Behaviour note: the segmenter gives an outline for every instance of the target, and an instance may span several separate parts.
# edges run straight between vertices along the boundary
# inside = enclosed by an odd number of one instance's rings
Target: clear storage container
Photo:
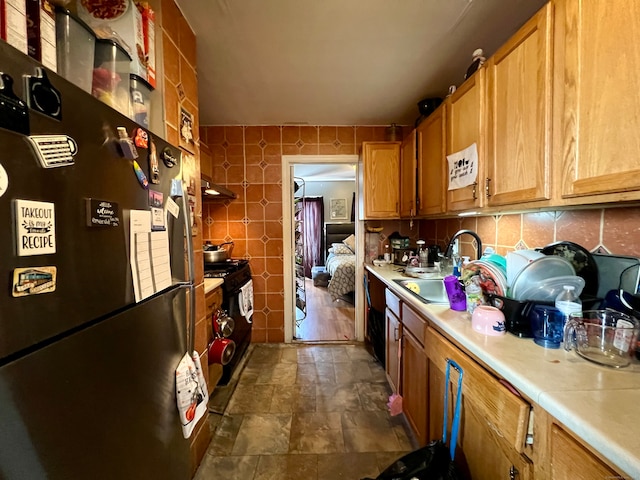
[[[151,107],[150,96],[153,89],[149,83],[141,77],[135,74],[130,74],[130,106],[131,108],[129,117],[144,127],[149,129],[150,107]]]
[[[109,105],[123,114],[128,116],[130,111],[130,101],[129,84],[130,66],[131,58],[124,48],[114,41],[107,39],[96,39],[95,52],[92,86],[92,95]]]
[[[62,76],[87,92],[91,92],[92,86],[92,76],[94,63],[96,36],[90,27],[73,15],[67,9],[56,8],[56,32],[57,54],[57,71]]]

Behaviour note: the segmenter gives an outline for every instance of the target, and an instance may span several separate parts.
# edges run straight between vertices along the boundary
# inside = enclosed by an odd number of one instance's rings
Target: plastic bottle
[[[479,305],[483,304],[483,293],[481,288],[477,280],[478,276],[472,277],[471,281],[466,287],[465,291],[466,297],[467,311],[469,314],[473,314],[473,312]]]
[[[419,240],[415,243],[418,245],[418,252],[417,252],[419,260],[419,266],[422,267],[426,267],[428,264],[428,253],[424,246],[425,245],[425,241],[423,240]]]
[[[571,313],[582,311],[582,303],[575,291],[575,287],[570,285],[565,285],[562,292],[555,298],[555,308],[559,310],[564,316],[564,324],[568,320]]]
[[[390,257],[389,246],[387,243],[385,246],[384,261],[389,262],[390,262]]]

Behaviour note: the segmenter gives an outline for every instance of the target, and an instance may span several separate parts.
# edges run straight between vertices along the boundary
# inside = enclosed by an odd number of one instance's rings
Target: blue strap
[[[454,361],[447,358],[447,364],[445,378],[444,407],[443,432],[443,444],[447,443],[448,406],[448,395],[450,375],[450,367],[452,366],[459,373],[457,389],[456,402],[454,409],[453,421],[451,430],[450,453],[451,460],[454,459],[459,428],[461,408],[461,399],[463,372],[462,368]]]

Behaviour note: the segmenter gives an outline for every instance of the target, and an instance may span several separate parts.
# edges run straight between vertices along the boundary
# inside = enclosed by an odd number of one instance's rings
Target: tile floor
[[[374,477],[398,457],[416,447],[402,416],[390,417],[386,405],[390,392],[382,366],[360,345],[310,345],[258,344],[251,347],[242,371],[229,387],[216,388],[209,407],[216,412],[210,415],[213,438],[194,480],[215,479],[279,480],[296,479],[314,480],[359,479],[365,477]]]

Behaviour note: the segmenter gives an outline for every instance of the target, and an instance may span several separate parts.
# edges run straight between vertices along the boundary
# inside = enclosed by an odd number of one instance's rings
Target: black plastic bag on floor
[[[374,479],[366,478],[361,480],[463,480],[464,476],[459,473],[453,460],[459,427],[461,402],[462,382],[463,371],[453,360],[447,359],[445,382],[443,433],[443,440],[436,440],[423,447],[401,457],[388,467]],[[457,393],[451,432],[450,446],[447,448],[447,431],[448,389],[450,373],[450,366],[459,372]]]
[[[439,440],[433,442],[398,459],[377,476],[375,480],[457,480],[462,479],[449,455],[449,450],[445,444]],[[362,479],[365,480],[373,480],[375,479]]]

